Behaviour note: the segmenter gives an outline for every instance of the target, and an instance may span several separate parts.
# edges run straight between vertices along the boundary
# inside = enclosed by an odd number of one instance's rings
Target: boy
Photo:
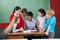
[[[54,17],[55,13],[53,9],[50,9],[46,11],[46,14],[47,18],[48,18],[45,26],[47,31],[44,33],[49,36],[47,37],[49,38],[54,38],[55,30],[56,21],[56,17],[55,16]]]
[[[24,20],[28,19],[27,18],[27,9],[25,8],[23,8],[21,12]]]
[[[27,14],[27,20],[25,20],[25,26],[26,30],[32,30],[36,29],[36,20],[33,19],[33,13],[29,11]]]

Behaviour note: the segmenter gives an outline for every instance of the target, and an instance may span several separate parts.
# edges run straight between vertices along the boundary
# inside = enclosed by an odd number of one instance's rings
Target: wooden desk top
[[[46,33],[36,32],[25,32],[27,33],[22,32],[19,32],[15,33],[8,33],[8,36],[11,35],[9,36],[13,35],[11,36],[16,35],[44,35]]]
[[[27,35],[29,37],[34,36],[39,36],[37,35],[42,36],[46,35],[44,34],[46,33],[36,32],[19,32],[15,33],[8,33],[8,38],[11,39],[22,39],[26,37]],[[35,37],[33,37],[33,38],[34,38]]]

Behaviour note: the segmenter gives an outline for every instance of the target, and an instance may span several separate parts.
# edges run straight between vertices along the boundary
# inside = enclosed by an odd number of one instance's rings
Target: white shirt
[[[38,16],[37,19],[39,23],[39,27],[43,29],[45,29],[45,26],[44,28],[46,21],[46,16],[42,17]]]

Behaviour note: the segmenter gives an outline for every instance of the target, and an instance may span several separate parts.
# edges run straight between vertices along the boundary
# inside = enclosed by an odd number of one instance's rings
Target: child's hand
[[[39,32],[42,32],[40,33],[44,32],[44,30],[40,28]]]
[[[45,34],[48,35],[49,35],[49,32],[46,31]]]

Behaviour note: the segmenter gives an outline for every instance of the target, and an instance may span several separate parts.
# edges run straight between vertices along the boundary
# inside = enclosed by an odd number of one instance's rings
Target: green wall
[[[37,13],[39,8],[44,8],[45,10],[49,9],[49,0],[0,0],[0,23],[9,23],[9,16],[12,12],[15,6],[20,6],[22,8],[27,8],[29,10],[27,11],[32,11],[34,15],[34,19],[35,18],[37,17]]]

